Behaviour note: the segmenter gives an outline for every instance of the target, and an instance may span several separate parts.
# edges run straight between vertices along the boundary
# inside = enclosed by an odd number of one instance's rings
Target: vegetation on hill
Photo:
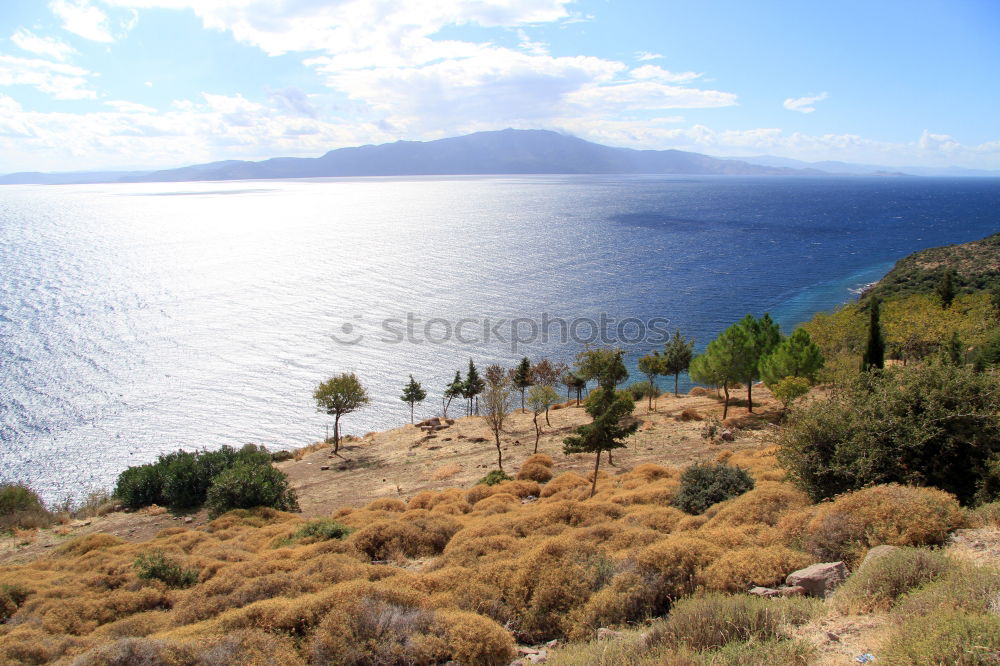
[[[864,301],[874,298],[888,299],[917,294],[936,294],[940,284],[951,271],[955,289],[958,294],[971,294],[1000,288],[1000,232],[977,241],[961,244],[930,248],[910,255],[897,262],[892,270],[864,295]]]

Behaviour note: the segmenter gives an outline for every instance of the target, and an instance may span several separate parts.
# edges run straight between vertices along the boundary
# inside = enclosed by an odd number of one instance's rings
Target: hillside
[[[108,174],[48,174],[20,173],[0,177],[0,183],[169,182],[285,178],[515,174],[682,174],[705,175],[826,175],[820,170],[765,166],[677,150],[638,150],[605,146],[551,131],[506,129],[501,131],[489,131],[425,142],[409,141],[335,149],[318,158],[279,157],[256,162],[231,160],[166,170]]]
[[[971,293],[1000,287],[1000,232],[983,239],[967,243],[930,248],[912,254],[898,261],[894,266],[878,283],[864,294],[865,299],[876,297],[885,299],[919,293],[933,293],[946,269],[953,269],[958,277],[955,283],[959,293]]]

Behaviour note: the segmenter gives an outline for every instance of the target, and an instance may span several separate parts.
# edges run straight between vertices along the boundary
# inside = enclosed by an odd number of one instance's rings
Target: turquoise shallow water
[[[257,442],[273,448],[303,445],[323,435],[326,421],[312,405],[311,389],[328,375],[348,369],[359,373],[375,399],[369,408],[344,420],[347,433],[397,426],[409,417],[398,397],[409,373],[424,383],[430,395],[417,414],[437,411],[442,387],[472,356],[479,365],[544,355],[570,360],[604,317],[610,341],[626,346],[632,360],[659,344],[657,336],[678,326],[702,345],[744,313],[770,311],[789,331],[794,324],[853,297],[851,290],[877,279],[900,257],[924,247],[971,240],[1000,230],[1000,182],[991,180],[717,178],[539,176],[529,177],[362,179],[1,188],[0,198],[0,478],[28,480],[52,500],[110,485],[119,470],[170,450]],[[548,319],[549,341],[530,333]],[[563,343],[561,321],[572,335]]]

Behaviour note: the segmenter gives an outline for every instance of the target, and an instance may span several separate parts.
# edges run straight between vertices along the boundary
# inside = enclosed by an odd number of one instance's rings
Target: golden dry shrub
[[[198,646],[182,644],[175,641],[147,638],[124,638],[117,641],[100,645],[77,657],[73,662],[74,666],[121,666],[161,664],[171,666],[197,663]]]
[[[238,664],[242,666],[305,666],[306,662],[299,654],[291,637],[262,632],[244,630],[230,633],[219,639],[205,643],[196,644],[197,662],[198,666],[225,666]]]
[[[644,504],[652,504],[664,506],[668,506],[675,496],[680,485],[679,479],[674,478],[663,478],[646,483],[639,487],[626,491],[612,490],[609,496],[610,501],[623,505]]]
[[[648,483],[662,479],[675,478],[679,478],[679,472],[675,469],[651,463],[646,463],[637,466],[629,472],[622,476],[626,479],[640,479]]]
[[[477,503],[493,495],[497,492],[495,486],[491,486],[485,483],[484,483],[474,485],[474,486],[465,492],[464,498],[474,509]]]
[[[953,495],[939,489],[886,484],[843,495],[831,502],[820,505],[811,519],[804,527],[802,540],[804,549],[822,560],[842,559],[851,564],[859,560],[870,547],[884,544],[899,546],[929,546],[943,544],[952,530],[966,526],[966,515]]]
[[[554,466],[554,461],[552,457],[543,453],[537,453],[528,457],[523,464],[538,464],[550,468]]]
[[[720,547],[706,540],[686,535],[672,534],[636,553],[635,560],[639,573],[649,580],[654,591],[658,607],[664,607],[673,600],[692,593],[697,589],[698,579],[702,572],[722,555],[723,551]]]
[[[724,553],[704,570],[700,578],[707,590],[733,593],[746,591],[755,586],[773,587],[782,584],[787,574],[812,564],[814,559],[805,553],[776,545],[767,547],[752,546],[729,551]]]
[[[297,520],[300,520],[296,515],[268,508],[260,507],[252,509],[239,509],[228,512],[210,522],[206,528],[209,533],[214,533],[222,540],[226,540],[240,536],[242,528],[252,527],[259,528],[269,525]]]
[[[433,480],[442,481],[453,477],[461,471],[461,467],[456,463],[451,463],[437,468],[433,471],[431,476]]]
[[[551,467],[535,462],[526,461],[521,466],[516,476],[516,480],[528,480],[540,483],[545,483],[552,479],[553,475]]]
[[[701,421],[705,419],[696,409],[690,408],[686,408],[679,413],[675,418],[678,421],[684,422],[695,421]]]
[[[551,497],[559,493],[570,490],[583,487],[589,488],[590,482],[583,477],[573,472],[566,472],[557,476],[547,483],[541,491],[540,497]]]
[[[752,546],[768,546],[781,544],[781,535],[779,531],[766,525],[746,525],[733,527],[724,525],[713,527],[707,524],[694,533],[697,537],[711,542],[727,550]]]
[[[118,639],[132,637],[145,637],[166,629],[175,623],[176,617],[172,612],[165,610],[155,610],[136,613],[102,626],[93,632],[93,636],[108,639]]]
[[[407,505],[401,500],[397,498],[392,498],[387,497],[383,498],[379,498],[369,503],[365,508],[372,511],[379,511],[402,512],[407,509]]]
[[[60,546],[56,549],[55,554],[63,556],[81,556],[96,550],[104,549],[123,544],[124,541],[112,535],[103,533],[91,533],[74,539]]]
[[[608,585],[593,594],[585,604],[575,609],[568,620],[567,636],[570,640],[579,641],[594,640],[598,628],[627,624],[640,621],[652,616],[657,610],[657,601],[655,588],[649,585],[649,581],[635,571],[626,571],[615,576]]]
[[[514,629],[520,641],[532,643],[555,638],[563,634],[567,627],[567,616],[576,608],[583,605],[594,591],[601,587],[613,566],[600,549],[567,534],[546,539],[509,564],[483,567],[480,573],[488,584],[494,584],[500,592],[500,597],[512,610],[516,618]]]
[[[709,395],[709,392],[705,387],[696,386],[692,387],[688,393],[688,396],[695,397],[701,397]]]
[[[663,533],[643,527],[620,528],[605,541],[604,546],[608,553],[619,559],[630,557],[632,553],[659,540],[663,537]]]
[[[494,621],[479,614],[457,610],[439,610],[435,612],[430,631],[444,641],[447,651],[447,659],[462,664],[472,664],[486,666],[505,666],[516,656],[516,645],[511,634]]]
[[[521,506],[521,500],[514,496],[508,493],[498,493],[478,501],[474,507],[472,514],[486,516],[510,512]]]
[[[670,533],[677,527],[678,523],[688,517],[686,513],[672,506],[661,506],[640,504],[632,506],[621,520],[624,524],[645,527],[666,534]]]
[[[432,634],[434,611],[423,605],[423,595],[418,592],[389,584],[354,581],[337,585],[330,605],[309,641],[308,649],[313,663],[350,665],[381,664],[436,663],[447,660],[446,644]]]
[[[697,530],[709,521],[705,515],[687,515],[677,523],[673,531],[676,532],[688,532]]]
[[[415,558],[435,555],[441,552],[454,534],[462,528],[462,524],[453,518],[445,515],[433,514],[424,510],[410,510],[396,520],[380,520],[362,527],[352,534],[347,540],[356,550],[370,560],[383,561],[400,557]]]
[[[537,482],[530,480],[513,480],[503,482],[493,486],[495,490],[494,494],[501,493],[508,493],[522,499],[531,496],[536,497],[540,496],[541,488]]]
[[[783,515],[802,509],[810,504],[808,495],[788,485],[776,485],[766,484],[749,491],[719,506],[705,527],[710,528],[723,525],[730,526],[765,524],[771,526],[776,526]]]
[[[436,491],[430,490],[418,492],[407,504],[407,509],[421,509],[430,510],[439,503],[453,500],[455,489],[451,489],[444,491]]]

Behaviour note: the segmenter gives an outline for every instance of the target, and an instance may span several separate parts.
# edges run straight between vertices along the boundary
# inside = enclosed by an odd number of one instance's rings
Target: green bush
[[[275,547],[281,547],[296,544],[307,544],[336,539],[340,540],[351,534],[355,530],[332,519],[319,519],[305,523],[289,536],[276,542]]]
[[[1000,609],[996,608],[1000,595],[1000,569],[990,566],[978,565],[970,563],[960,563],[936,580],[916,589],[903,596],[892,611],[901,621],[907,622],[914,617],[924,616],[947,610],[960,610],[972,613],[980,613],[995,612]]]
[[[974,373],[969,367],[939,366],[899,367],[863,374],[828,400],[818,401],[795,412],[780,437],[779,460],[793,481],[817,501],[869,486],[890,483],[937,487],[956,495],[963,504],[976,504],[1000,496],[1000,377]]]
[[[169,557],[161,549],[156,549],[149,552],[140,554],[132,564],[140,579],[155,579],[161,581],[170,587],[185,588],[194,585],[198,580],[198,571],[194,569],[188,569],[183,567],[175,560]]]
[[[513,478],[508,475],[502,470],[492,470],[477,482],[477,485],[483,484],[491,486],[507,481],[513,480]]]
[[[753,489],[755,484],[752,477],[742,468],[721,464],[705,463],[707,464],[695,464],[685,469],[681,476],[679,488],[671,503],[687,513],[700,514],[713,504],[730,499]]]
[[[218,475],[238,464],[270,464],[271,457],[264,448],[249,444],[238,450],[226,445],[215,451],[186,452],[179,451],[159,456],[157,462],[126,469],[119,476],[114,495],[128,508],[135,509],[157,503],[174,509],[186,509],[200,506],[206,501],[208,489]]]
[[[998,663],[997,655],[1000,651],[1000,618],[995,615],[974,614],[959,610],[950,610],[918,618],[901,625],[895,630],[878,656],[879,660],[891,664],[905,664],[915,666],[934,666],[945,664],[956,666],[994,665]]]
[[[19,483],[0,484],[0,530],[8,530],[15,527],[27,528],[40,527],[46,527],[52,523],[53,517],[46,509],[38,495],[27,485]]]
[[[288,511],[298,511],[297,495],[289,488],[286,475],[269,464],[240,462],[215,477],[208,491],[206,503],[210,517],[214,518],[232,509],[248,509],[256,507],[266,507]]]
[[[17,584],[12,585],[4,584],[0,586],[0,624],[6,622],[26,600],[30,593],[25,587]]]
[[[832,600],[834,606],[846,613],[885,611],[891,607],[906,593],[927,583],[937,580],[952,568],[951,562],[940,552],[917,548],[901,548],[867,563],[850,577],[836,592]]]
[[[726,595],[714,593],[699,597],[690,597],[679,600],[672,608],[665,624],[657,626],[650,634],[649,641],[651,645],[662,644],[673,646],[686,646],[695,650],[712,650],[733,643],[757,642],[784,639],[781,627],[786,624],[797,625],[805,624],[822,609],[822,601],[805,598],[791,598],[765,599],[748,595]]]

